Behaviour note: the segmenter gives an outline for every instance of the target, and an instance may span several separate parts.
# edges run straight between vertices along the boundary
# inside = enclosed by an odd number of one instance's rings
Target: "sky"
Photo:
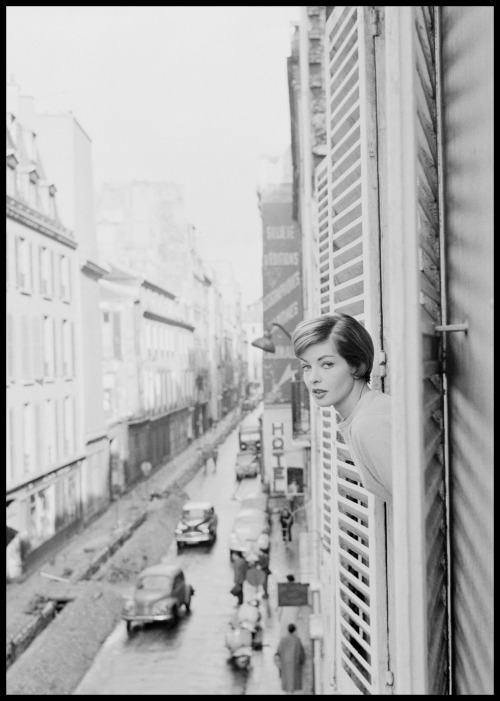
[[[174,181],[183,188],[188,217],[197,230],[207,257],[212,260],[230,260],[246,304],[262,296],[262,233],[256,193],[261,155],[280,156],[290,144],[290,124],[286,58],[291,54],[291,23],[300,19],[301,6],[268,7],[86,6],[7,6],[7,78],[20,85],[21,94],[34,96],[37,111],[61,105],[68,107],[91,139],[96,191],[104,182],[120,180]]]

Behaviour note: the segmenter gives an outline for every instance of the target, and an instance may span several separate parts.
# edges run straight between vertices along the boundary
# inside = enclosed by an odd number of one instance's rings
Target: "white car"
[[[238,513],[229,537],[229,545],[230,555],[235,551],[241,552],[246,559],[252,558],[260,551],[268,552],[270,545],[270,537],[271,525],[268,515],[259,508],[244,508]]]

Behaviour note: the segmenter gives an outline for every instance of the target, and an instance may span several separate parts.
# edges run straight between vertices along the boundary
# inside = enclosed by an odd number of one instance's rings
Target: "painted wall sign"
[[[309,584],[307,583],[288,582],[284,583],[278,583],[278,606],[304,606],[308,605],[308,594]]]
[[[292,183],[283,183],[265,189],[261,194],[261,214],[263,226],[263,318],[265,329],[271,326],[273,322],[285,327],[290,334],[303,316],[302,289],[302,252],[300,231],[297,222],[293,221]],[[264,393],[266,403],[291,402],[291,386],[290,382],[298,368],[298,363],[294,356],[289,338],[277,327],[272,327],[272,334],[276,349],[275,354],[265,353],[263,365]]]

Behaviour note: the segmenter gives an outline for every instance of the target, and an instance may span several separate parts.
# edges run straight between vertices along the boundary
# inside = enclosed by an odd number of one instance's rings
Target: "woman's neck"
[[[362,396],[371,390],[364,379],[359,379],[354,382],[352,390],[349,395],[344,401],[341,406],[335,407],[336,412],[338,413],[342,421],[346,420],[351,415]]]

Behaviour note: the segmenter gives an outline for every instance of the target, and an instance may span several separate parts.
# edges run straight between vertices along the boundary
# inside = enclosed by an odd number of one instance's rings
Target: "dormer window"
[[[14,197],[16,196],[16,168],[18,164],[18,160],[16,156],[14,150],[7,152],[7,172],[6,176],[7,182],[6,184],[7,188],[7,195]]]

